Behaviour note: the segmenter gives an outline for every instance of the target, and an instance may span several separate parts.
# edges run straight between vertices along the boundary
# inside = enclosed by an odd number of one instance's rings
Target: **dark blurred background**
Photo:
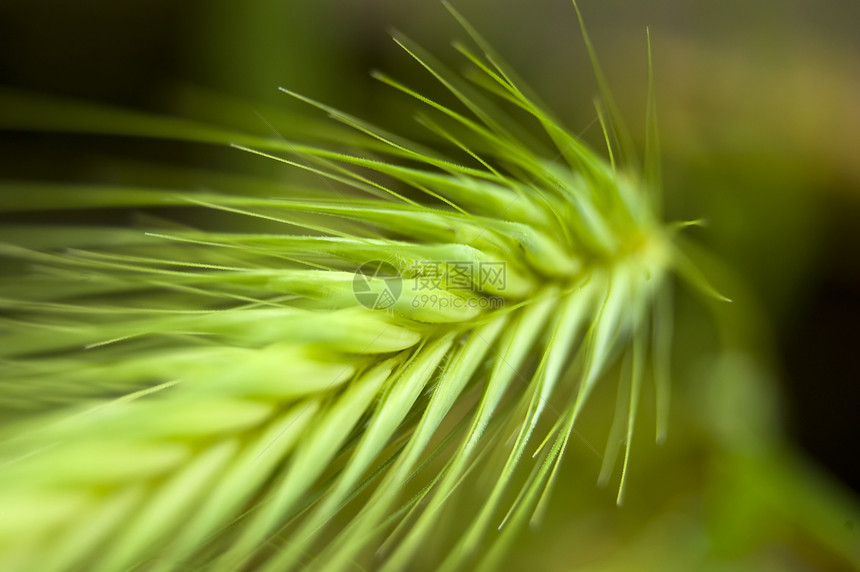
[[[688,233],[714,255],[704,270],[735,302],[721,310],[723,325],[700,325],[708,316],[690,310],[694,303],[678,301],[679,332],[710,326],[724,347],[755,356],[771,371],[784,407],[783,417],[791,439],[855,491],[860,491],[857,409],[860,404],[860,43],[860,4],[854,0],[774,0],[713,2],[670,0],[582,0],[581,7],[614,93],[637,141],[642,142],[647,77],[645,27],[651,28],[669,219],[707,218],[707,226]],[[376,68],[437,94],[440,89],[390,40],[389,29],[395,26],[448,62],[458,62],[449,41],[467,36],[436,1],[380,0],[203,1],[131,0],[0,0],[0,83],[9,87],[167,114],[199,116],[199,101],[188,93],[217,93],[241,98],[232,117],[221,117],[224,123],[266,133],[268,109],[315,114],[276,90],[280,84],[400,131],[419,134],[406,99],[372,80],[367,72]],[[600,145],[592,103],[596,88],[571,4],[565,0],[456,0],[454,4],[498,48],[571,130]],[[81,155],[105,153],[103,140],[13,133],[0,138],[2,178],[86,178],[100,175]],[[110,152],[178,163],[207,165],[230,160],[232,150],[201,152],[174,145],[117,141]],[[693,335],[678,342],[690,360],[679,360],[679,384],[693,384],[708,342]]]

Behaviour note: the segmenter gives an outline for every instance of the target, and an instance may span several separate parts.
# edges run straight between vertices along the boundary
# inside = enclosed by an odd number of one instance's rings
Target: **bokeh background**
[[[860,522],[853,520],[860,491],[860,333],[860,3],[852,0],[766,0],[713,2],[670,0],[582,0],[581,9],[615,95],[636,141],[643,142],[647,70],[645,28],[651,29],[662,144],[667,218],[678,220],[704,218],[707,225],[686,232],[702,249],[698,260],[713,283],[735,301],[731,304],[704,302],[682,286],[677,289],[674,411],[668,444],[656,448],[645,429],[636,446],[628,507],[610,507],[614,492],[595,488],[597,462],[585,446],[569,455],[555,504],[542,529],[526,535],[512,562],[516,569],[627,569],[635,557],[641,569],[706,564],[714,569],[845,570],[860,543]],[[311,129],[319,114],[276,90],[282,85],[416,138],[426,137],[413,119],[413,102],[369,78],[376,68],[436,95],[441,89],[390,40],[390,28],[398,28],[454,66],[461,65],[449,42],[467,37],[439,2],[411,0],[123,0],[1,0],[0,5],[0,82],[3,90],[23,90],[214,122],[248,131],[289,135],[292,129]],[[572,6],[567,0],[457,0],[454,5],[481,31],[571,130],[599,147],[601,139],[592,102],[597,91]],[[289,179],[283,167],[243,157],[239,151],[169,143],[11,132],[0,136],[0,175],[4,179],[144,181],[145,164],[201,168],[210,174],[188,184],[212,185],[212,172],[257,172]],[[581,437],[602,443],[603,428]]]

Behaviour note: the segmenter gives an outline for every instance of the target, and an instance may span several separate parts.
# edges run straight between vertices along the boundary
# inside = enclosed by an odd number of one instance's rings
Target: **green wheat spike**
[[[3,182],[0,209],[6,213],[54,210],[68,213],[69,224],[9,225],[3,232],[0,254],[12,270],[0,276],[0,570],[57,570],[347,570],[357,564],[387,570],[407,570],[417,557],[439,569],[497,569],[517,530],[543,513],[573,428],[594,389],[617,360],[628,360],[599,480],[608,481],[620,448],[624,450],[619,505],[637,462],[630,449],[643,379],[656,380],[658,439],[666,434],[668,412],[669,274],[674,268],[707,291],[693,264],[673,247],[674,228],[660,221],[656,118],[649,89],[648,148],[642,173],[586,35],[601,92],[597,110],[609,154],[607,160],[560,125],[466,20],[448,6],[475,46],[456,45],[473,69],[468,78],[455,75],[408,38],[397,36],[396,43],[461,103],[451,108],[381,73],[376,77],[414,100],[428,133],[441,139],[433,150],[291,91],[282,90],[340,122],[317,146],[286,139],[253,136],[205,124],[4,92],[1,128],[166,139],[233,147],[310,173],[320,181],[318,188],[238,179],[222,190]],[[75,226],[75,210],[162,207],[214,210],[243,224],[207,230],[149,220],[134,228]],[[459,520],[444,552],[425,552],[424,544],[457,507],[450,502],[463,488],[480,486],[482,498],[473,517]],[[500,100],[529,114],[556,148],[549,149],[503,111]],[[254,221],[267,224],[265,232],[247,232]]]

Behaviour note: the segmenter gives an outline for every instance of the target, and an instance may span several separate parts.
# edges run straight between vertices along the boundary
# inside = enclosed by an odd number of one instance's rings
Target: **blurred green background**
[[[668,219],[706,218],[708,226],[687,232],[703,249],[703,268],[734,304],[705,304],[682,287],[677,290],[676,396],[668,445],[654,447],[644,414],[626,509],[611,508],[614,492],[595,489],[596,462],[585,447],[571,454],[556,494],[559,500],[543,529],[525,539],[513,562],[517,568],[564,569],[577,565],[624,570],[635,556],[638,569],[700,569],[705,561],[712,569],[837,570],[849,565],[852,544],[860,547],[860,523],[848,518],[860,489],[858,410],[860,399],[860,38],[860,4],[854,0],[774,0],[713,2],[582,0],[582,11],[612,88],[637,142],[643,143],[647,77],[645,27],[652,32]],[[0,4],[0,84],[19,89],[216,122],[247,131],[288,134],[319,114],[276,91],[282,85],[408,135],[425,136],[413,119],[413,103],[370,78],[370,69],[379,69],[436,95],[442,90],[390,40],[389,28],[396,27],[454,66],[460,65],[449,42],[466,36],[439,2],[410,0],[105,1],[3,0]],[[571,4],[565,0],[458,0],[453,4],[487,37],[572,131],[599,147],[601,139],[592,103],[597,90]],[[7,132],[0,137],[0,175],[5,179],[144,180],[140,163],[291,177],[283,167],[246,158],[236,151],[168,143]],[[602,449],[603,429],[582,435]],[[188,184],[214,184],[204,176]]]

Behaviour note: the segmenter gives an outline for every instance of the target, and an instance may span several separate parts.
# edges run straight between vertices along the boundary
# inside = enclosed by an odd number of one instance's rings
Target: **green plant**
[[[201,124],[91,106],[6,95],[4,103],[17,111],[7,127],[121,135],[225,144],[304,170],[320,180],[310,187],[246,182],[235,192],[56,184],[8,184],[0,205],[5,212],[166,206],[227,213],[207,230],[151,219],[137,229],[63,224],[8,226],[0,251],[13,271],[3,277],[2,407],[7,418],[2,445],[0,559],[5,570],[100,570],[197,568],[281,570],[307,565],[336,570],[369,560],[388,570],[407,568],[419,552],[428,559],[430,533],[457,508],[451,499],[466,487],[482,491],[484,501],[475,514],[438,537],[447,550],[432,556],[431,567],[496,569],[518,530],[545,511],[563,454],[590,394],[617,361],[623,372],[600,477],[606,483],[623,449],[618,502],[623,499],[640,392],[649,377],[657,385],[658,439],[666,435],[671,304],[666,287],[672,268],[708,290],[672,240],[678,226],[661,223],[656,123],[651,98],[646,156],[641,170],[587,40],[603,97],[597,109],[606,142],[608,162],[559,125],[476,32],[451,9],[479,50],[457,45],[474,67],[477,90],[404,37],[396,41],[461,102],[463,112],[442,105],[381,74],[379,79],[418,101],[427,127],[448,145],[452,158],[289,91],[347,126],[318,145],[247,135]],[[503,282],[472,277],[465,288],[451,288],[460,264],[503,267]],[[381,260],[395,269],[403,292],[392,293],[390,278],[356,276],[356,267]],[[544,129],[547,141],[523,128],[497,102],[523,112]],[[392,296],[369,310],[356,287]],[[501,534],[487,534],[502,521]]]

